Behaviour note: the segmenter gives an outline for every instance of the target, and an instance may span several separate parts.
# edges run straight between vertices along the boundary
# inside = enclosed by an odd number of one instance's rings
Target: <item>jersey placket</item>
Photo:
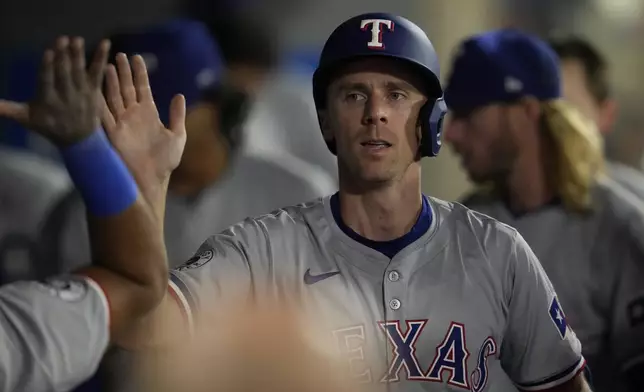
[[[396,381],[398,374],[396,362],[400,359],[401,353],[404,357],[406,350],[402,347],[412,342],[406,342],[406,337],[409,337],[408,330],[409,326],[406,322],[406,312],[409,275],[412,272],[408,265],[404,262],[404,258],[394,257],[388,265],[384,272],[383,281],[383,311],[384,319],[380,323],[381,332],[386,336],[385,344],[387,345],[385,350],[388,367],[381,382],[391,382]]]

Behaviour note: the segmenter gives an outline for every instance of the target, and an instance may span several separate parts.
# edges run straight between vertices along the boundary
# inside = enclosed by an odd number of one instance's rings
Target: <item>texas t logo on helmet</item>
[[[372,39],[368,42],[367,47],[374,49],[385,49],[384,43],[382,42],[383,28],[381,27],[386,27],[389,31],[394,31],[394,22],[390,20],[384,19],[365,19],[361,21],[360,26],[362,30],[366,30],[371,26]]]

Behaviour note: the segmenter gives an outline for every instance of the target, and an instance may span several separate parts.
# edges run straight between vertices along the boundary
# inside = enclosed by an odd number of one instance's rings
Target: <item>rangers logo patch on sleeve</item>
[[[44,281],[39,283],[39,287],[46,293],[50,295],[61,299],[67,302],[76,302],[84,298],[87,292],[87,283],[82,277],[68,276],[60,276],[47,279]]]
[[[199,252],[182,265],[176,268],[177,271],[181,271],[198,268],[202,266],[211,260],[214,256],[213,250],[209,249],[205,250]]]
[[[553,321],[562,339],[565,339],[567,328],[567,323],[564,312],[563,312],[556,296],[554,296],[552,301],[550,305],[549,312],[551,320]]]

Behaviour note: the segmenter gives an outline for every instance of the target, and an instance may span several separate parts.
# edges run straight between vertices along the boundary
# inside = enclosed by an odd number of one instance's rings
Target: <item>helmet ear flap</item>
[[[435,101],[426,103],[421,110],[419,115],[421,123],[420,123],[422,135],[420,147],[421,156],[433,157],[438,155],[439,152],[442,145],[442,134],[444,119],[447,112],[447,107],[442,97]]]

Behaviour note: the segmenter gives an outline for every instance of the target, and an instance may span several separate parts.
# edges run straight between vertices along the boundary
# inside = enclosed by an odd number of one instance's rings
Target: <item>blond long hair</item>
[[[542,102],[542,129],[546,132],[553,142],[555,164],[553,165],[554,173],[550,173],[553,185],[558,195],[566,207],[572,210],[581,212],[590,210],[592,199],[592,189],[604,171],[603,139],[594,124],[569,103],[561,99]]]

